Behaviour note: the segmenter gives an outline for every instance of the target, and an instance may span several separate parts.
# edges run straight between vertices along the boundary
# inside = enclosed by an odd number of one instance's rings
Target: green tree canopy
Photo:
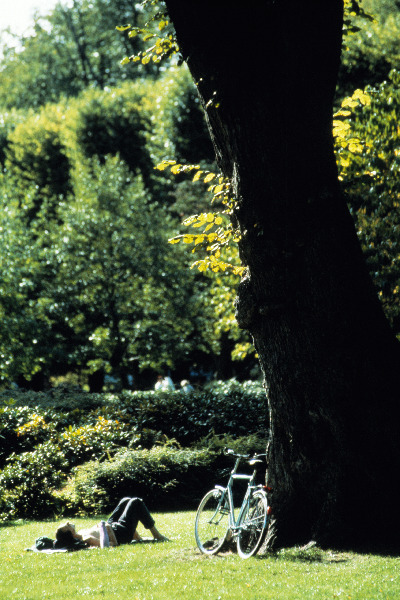
[[[400,68],[400,5],[398,0],[363,0],[362,5],[368,13],[374,17],[371,21],[359,18],[354,18],[358,31],[346,37],[344,50],[342,54],[342,62],[339,74],[338,85],[338,92],[341,97],[347,94],[351,94],[356,88],[363,88],[367,85],[377,85],[386,79],[393,68]]]
[[[123,56],[139,50],[141,46],[140,38],[129,38],[126,33],[116,31],[116,26],[124,23],[141,24],[147,12],[128,0],[75,0],[71,6],[66,6],[61,2],[46,16],[37,15],[33,34],[17,39],[16,48],[5,48],[0,66],[0,107],[9,108],[37,108],[45,103],[57,101],[61,96],[75,96],[88,87],[103,89],[107,86],[114,86],[124,80],[156,75],[158,70],[157,66],[153,64],[139,67],[128,66],[122,67],[120,63]]]

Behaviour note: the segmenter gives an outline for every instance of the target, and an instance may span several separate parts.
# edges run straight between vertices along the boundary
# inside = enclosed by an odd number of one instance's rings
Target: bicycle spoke
[[[196,542],[201,552],[208,554],[215,554],[220,550],[227,536],[229,525],[229,509],[226,498],[220,490],[211,490],[202,500],[197,512],[195,526],[195,532]]]
[[[241,524],[241,528],[238,536],[237,543],[238,552],[241,557],[247,558],[255,554],[261,546],[266,534],[267,514],[267,500],[265,495],[258,492],[250,498],[248,511],[244,516]]]

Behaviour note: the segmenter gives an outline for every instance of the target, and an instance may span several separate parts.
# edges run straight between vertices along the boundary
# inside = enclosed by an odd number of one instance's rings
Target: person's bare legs
[[[150,528],[150,532],[151,532],[154,538],[154,539],[158,540],[167,541],[167,538],[159,532],[155,526],[154,526]]]

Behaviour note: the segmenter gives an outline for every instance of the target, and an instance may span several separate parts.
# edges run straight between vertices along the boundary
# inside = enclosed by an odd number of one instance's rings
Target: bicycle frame
[[[229,504],[229,526],[234,536],[237,536],[241,529],[241,523],[243,516],[246,512],[251,494],[256,489],[263,489],[263,485],[254,485],[256,474],[256,468],[251,475],[237,473],[238,467],[242,458],[248,458],[244,456],[237,456],[234,466],[230,474],[230,478],[226,487],[215,485],[215,489],[221,490],[222,492],[220,503],[224,502],[226,494],[227,495]],[[237,519],[235,519],[233,493],[233,483],[238,480],[244,480],[249,482],[239,511]]]

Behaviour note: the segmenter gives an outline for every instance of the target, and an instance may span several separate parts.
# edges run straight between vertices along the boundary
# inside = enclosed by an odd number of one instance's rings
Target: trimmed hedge
[[[211,432],[215,434],[231,434],[237,437],[254,433],[268,431],[268,411],[266,394],[261,386],[240,386],[236,385],[215,392],[211,390],[197,391],[187,394],[180,392],[124,392],[113,398],[123,413],[130,416],[140,430],[146,428],[160,431],[184,445],[189,445],[203,437]]]
[[[179,391],[173,392],[136,392],[124,391],[118,394],[92,394],[80,391],[55,390],[48,393],[15,391],[0,393],[0,404],[13,402],[9,407],[30,407],[40,414],[43,409],[52,410],[52,420],[61,430],[67,421],[69,425],[87,424],[88,419],[102,415],[109,419],[114,418],[129,424],[140,432],[148,429],[158,431],[184,445],[189,445],[210,433],[221,434],[231,434],[237,437],[254,433],[268,431],[268,411],[266,395],[260,383],[251,382],[239,383],[234,381],[217,383],[207,389],[186,394]],[[0,413],[0,435],[3,426]]]

